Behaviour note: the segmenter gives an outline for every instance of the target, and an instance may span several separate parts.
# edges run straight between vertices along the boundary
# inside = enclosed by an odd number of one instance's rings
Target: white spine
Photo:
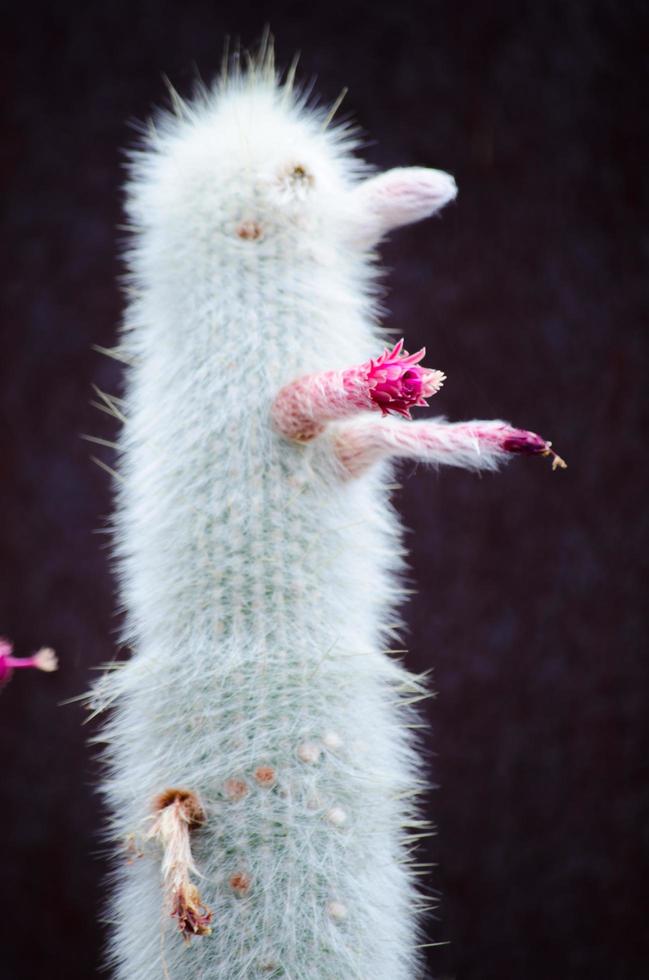
[[[161,120],[134,162],[127,203],[135,234],[129,260],[133,288],[121,344],[129,365],[123,406],[115,548],[132,659],[105,677],[96,696],[114,707],[103,734],[111,768],[105,784],[115,841],[135,841],[135,857],[118,867],[112,903],[112,961],[119,980],[247,980],[259,976],[307,980],[405,980],[419,975],[417,895],[407,857],[420,828],[411,801],[422,784],[411,736],[411,702],[425,689],[387,651],[399,596],[400,528],[388,501],[389,470],[383,462],[356,479],[342,479],[329,439],[294,445],[271,430],[270,407],[278,389],[302,374],[358,364],[385,346],[375,316],[372,259],[364,240],[359,180],[364,170],[351,154],[351,139],[277,83],[266,63]],[[199,797],[206,821],[191,833],[201,899],[212,909],[212,933],[184,943],[163,901],[160,852],[148,835],[157,794],[179,785]],[[260,767],[275,772],[271,781],[255,778]]]

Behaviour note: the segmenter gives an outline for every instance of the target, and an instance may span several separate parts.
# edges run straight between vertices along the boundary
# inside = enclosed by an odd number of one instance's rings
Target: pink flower
[[[513,453],[519,453],[531,455],[536,454],[545,454],[547,447],[546,441],[541,437],[535,433],[526,430],[508,429],[502,445],[504,450]]]
[[[552,448],[552,443],[545,440],[537,434],[527,430],[520,430],[507,427],[502,443],[502,448],[507,452],[531,455],[552,456],[552,469],[567,469],[567,464]]]
[[[446,376],[441,372],[420,367],[419,363],[425,355],[425,348],[410,356],[403,348],[403,338],[391,350],[386,349],[380,357],[370,360],[366,367],[370,398],[380,409],[383,415],[393,412],[410,419],[410,407],[415,406],[427,406],[426,399],[436,393],[442,386]]]
[[[27,667],[47,672],[55,671],[58,666],[57,658],[53,650],[46,647],[42,648],[30,657],[24,658],[13,657],[13,646],[6,638],[0,638],[0,688],[11,679],[14,669]]]

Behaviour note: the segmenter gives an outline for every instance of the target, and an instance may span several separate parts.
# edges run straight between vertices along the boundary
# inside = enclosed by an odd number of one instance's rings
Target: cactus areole
[[[110,911],[112,969],[119,980],[251,980],[261,977],[319,980],[404,980],[421,976],[422,908],[413,848],[425,829],[415,801],[427,780],[414,743],[414,702],[426,694],[425,679],[409,672],[394,656],[403,554],[399,521],[388,500],[395,458],[493,471],[514,453],[548,454],[545,440],[500,421],[453,423],[410,416],[439,390],[445,376],[387,336],[378,323],[376,246],[391,229],[428,217],[456,196],[455,181],[442,171],[407,167],[376,175],[357,155],[355,133],[295,90],[292,71],[278,77],[267,45],[246,69],[226,69],[216,85],[187,104],[173,92],[173,112],[158,116],[132,158],[126,205],[132,232],[127,260],[131,287],[117,357],[127,362],[124,398],[103,397],[120,421],[114,548],[131,659],[105,675],[94,691],[95,708],[110,708],[102,733],[109,768],[104,783],[117,859]]]

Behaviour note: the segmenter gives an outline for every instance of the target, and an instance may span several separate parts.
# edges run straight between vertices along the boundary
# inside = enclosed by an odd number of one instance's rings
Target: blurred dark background
[[[647,975],[647,679],[641,574],[646,566],[646,263],[647,84],[643,75],[649,7],[638,2],[360,2],[189,2],[26,3],[2,8],[3,196],[6,209],[1,360],[0,629],[23,655],[45,643],[56,646],[62,666],[55,676],[20,671],[1,695],[1,980],[95,977],[101,961],[104,860],[95,763],[81,706],[61,703],[87,689],[98,665],[114,657],[116,620],[105,525],[112,504],[108,475],[92,463],[82,432],[111,438],[112,424],[91,406],[91,383],[118,392],[120,368],[90,346],[113,344],[123,302],[118,289],[123,148],[136,138],[129,124],[166,99],[162,71],[187,95],[197,74],[214,77],[226,34],[253,45],[269,21],[282,66],[300,49],[302,74],[329,103],[348,85],[346,107],[368,135],[367,156],[380,167],[408,164],[442,167],[456,175],[461,194],[441,219],[400,231],[386,247],[388,320],[414,349],[423,342],[449,379],[433,408],[453,418],[503,417],[553,438],[570,469],[554,474],[545,460],[517,460],[499,477],[406,470],[397,502],[407,522],[417,594],[409,602],[409,665],[433,669],[437,698],[429,703],[431,780],[439,785],[427,804],[439,831],[427,850],[440,903],[430,934],[430,976],[442,980],[636,979]]]

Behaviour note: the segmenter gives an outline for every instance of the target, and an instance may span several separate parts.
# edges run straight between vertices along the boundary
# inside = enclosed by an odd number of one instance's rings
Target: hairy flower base
[[[383,415],[393,412],[410,419],[410,408],[414,406],[424,406],[428,404],[426,399],[437,393],[444,383],[445,375],[440,371],[436,371],[421,367],[419,363],[425,355],[425,347],[411,356],[403,348],[404,339],[400,339],[391,351],[387,349],[376,359],[372,359],[364,365],[371,402],[380,409]]]
[[[154,800],[154,821],[147,835],[147,839],[156,839],[163,848],[162,873],[165,902],[172,917],[176,918],[179,930],[186,941],[197,935],[201,936],[210,934],[211,911],[202,901],[197,888],[191,881],[190,874],[198,875],[191,852],[190,832],[205,823],[205,815],[197,796],[189,790],[172,788],[164,791]]]
[[[416,460],[435,465],[453,465],[475,470],[495,470],[516,452],[539,456],[553,455],[549,443],[536,434],[514,428],[500,421],[475,421],[460,423],[450,423],[437,419],[410,421],[392,418],[387,419],[365,416],[337,432],[334,444],[337,458],[342,465],[345,476],[359,476],[379,460],[388,458]],[[565,467],[565,462],[555,455],[554,468]]]
[[[403,339],[391,350],[387,349],[377,358],[341,371],[333,370],[304,376],[283,387],[275,398],[271,411],[272,422],[276,430],[286,438],[305,443],[322,434],[328,421],[344,419],[379,408],[384,416],[394,412],[410,419],[410,408],[416,405],[427,406],[426,399],[437,392],[445,380],[443,373],[418,366],[425,353],[425,348],[412,355],[403,350]]]

